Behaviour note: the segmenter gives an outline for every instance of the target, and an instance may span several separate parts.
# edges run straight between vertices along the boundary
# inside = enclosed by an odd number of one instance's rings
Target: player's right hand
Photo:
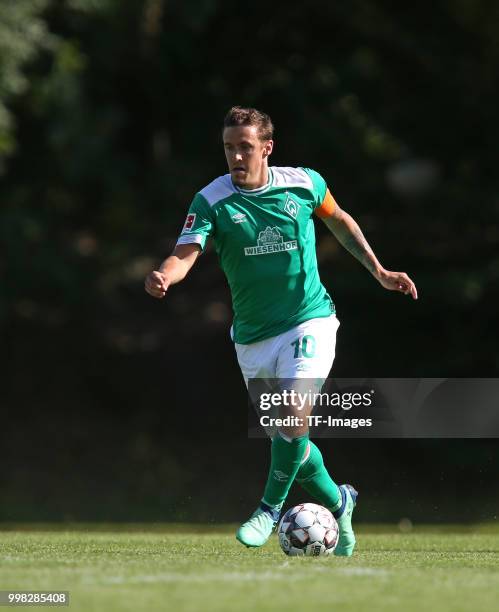
[[[169,286],[170,282],[168,278],[165,274],[158,271],[153,271],[146,276],[145,283],[145,291],[153,297],[160,299],[164,297]]]

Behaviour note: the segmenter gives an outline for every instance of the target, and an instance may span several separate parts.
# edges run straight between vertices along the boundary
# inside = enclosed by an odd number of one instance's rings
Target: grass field
[[[70,610],[91,612],[178,610],[184,611],[289,610],[333,610],[335,606],[343,612],[365,610],[487,611],[499,609],[499,530],[496,526],[416,528],[409,533],[402,533],[394,526],[362,526],[357,529],[358,548],[353,558],[288,558],[280,551],[275,535],[265,548],[249,551],[235,541],[233,527],[173,526],[160,525],[144,526],[73,526],[64,530],[41,526],[19,529],[0,525],[0,589],[70,590]]]

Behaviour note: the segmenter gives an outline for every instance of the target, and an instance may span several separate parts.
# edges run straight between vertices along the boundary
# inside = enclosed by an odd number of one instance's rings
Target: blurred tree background
[[[1,520],[238,520],[252,509],[262,489],[268,457],[268,442],[247,439],[245,390],[228,334],[231,316],[230,296],[213,252],[208,251],[184,283],[170,290],[166,301],[154,301],[143,292],[143,277],[172,250],[193,194],[226,169],[219,133],[224,113],[233,104],[251,105],[269,112],[276,125],[275,165],[309,165],[324,174],[336,198],[358,221],[385,267],[409,272],[421,293],[417,303],[386,291],[318,225],[318,254],[322,278],[336,303],[341,324],[333,373],[338,376],[486,377],[498,375],[497,308],[499,297],[499,180],[497,170],[499,75],[499,4],[486,0],[451,0],[406,4],[385,0],[333,2],[235,4],[224,0],[5,0],[0,3],[0,315],[2,355]],[[495,440],[335,440],[322,442],[333,473],[358,485],[365,496],[358,515],[364,520],[465,520],[496,519],[498,446]],[[463,505],[463,482],[471,501]]]

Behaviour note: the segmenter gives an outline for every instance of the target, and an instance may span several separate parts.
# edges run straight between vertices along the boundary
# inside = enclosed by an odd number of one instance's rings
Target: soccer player
[[[333,364],[338,323],[334,305],[319,277],[315,249],[314,216],[322,220],[343,246],[364,265],[384,288],[400,292],[417,299],[416,287],[406,273],[386,270],[379,262],[354,219],[337,204],[321,175],[309,168],[271,167],[268,162],[273,149],[273,126],[269,116],[253,108],[232,107],[224,119],[223,142],[229,173],[214,180],[195,195],[173,254],[145,279],[145,291],[155,298],[163,298],[170,286],[184,279],[211,237],[231,290],[234,316],[231,334],[245,383],[254,378],[297,379],[326,379]],[[259,547],[267,541],[277,523],[282,506],[294,480],[333,513],[339,526],[339,538],[335,555],[350,556],[356,546],[351,517],[358,494],[351,485],[337,485],[329,475],[318,447],[309,439],[307,421],[303,418],[302,423],[278,428],[271,443],[271,464],[262,500],[250,518],[240,526],[236,538],[246,546]],[[287,413],[297,415],[292,405]],[[308,406],[302,416],[310,413],[312,406]]]

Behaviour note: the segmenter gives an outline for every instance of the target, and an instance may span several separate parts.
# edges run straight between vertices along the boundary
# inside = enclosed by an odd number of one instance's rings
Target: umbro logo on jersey
[[[301,206],[288,196],[284,206],[284,211],[288,213],[292,218],[296,219],[300,208],[300,207]]]
[[[232,219],[234,223],[238,224],[247,221],[246,214],[239,212],[232,215],[231,219]]]
[[[278,227],[273,227],[267,226],[265,230],[259,232],[256,246],[245,247],[244,250],[245,256],[259,255],[294,250],[298,249],[298,245],[297,240],[284,241],[283,237],[280,232]]]

